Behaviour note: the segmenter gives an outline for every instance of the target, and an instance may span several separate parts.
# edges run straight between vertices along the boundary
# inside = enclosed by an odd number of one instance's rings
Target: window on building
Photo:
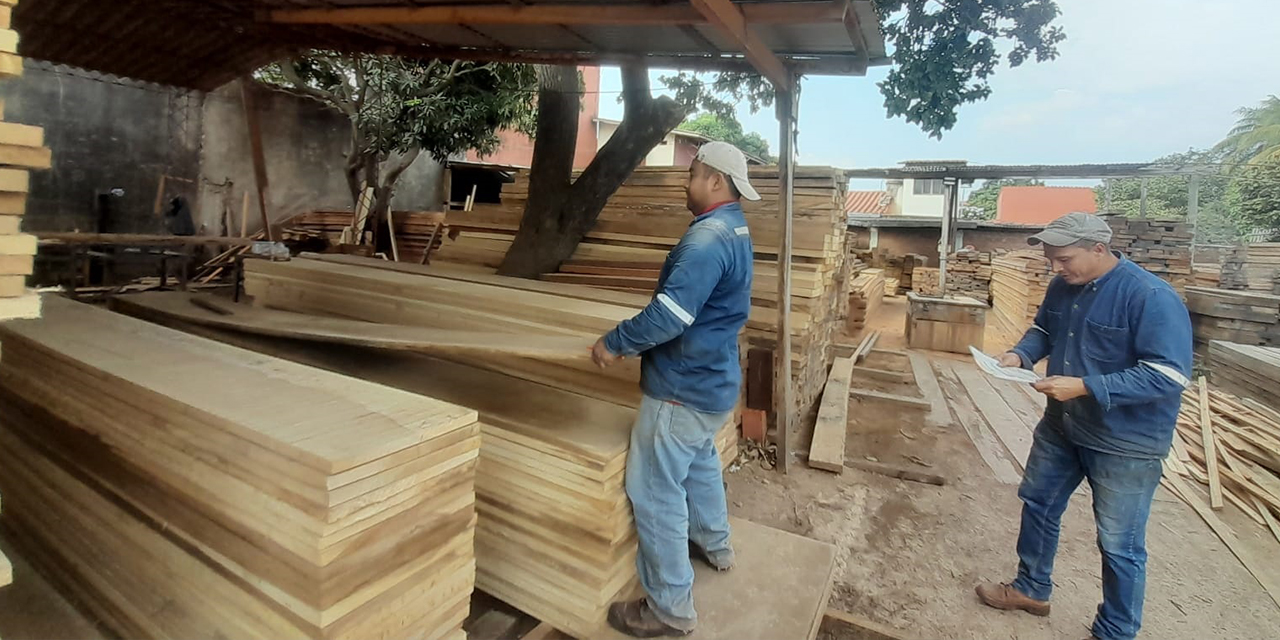
[[[913,195],[941,195],[945,192],[942,179],[931,179],[925,180],[917,179],[913,181]]]

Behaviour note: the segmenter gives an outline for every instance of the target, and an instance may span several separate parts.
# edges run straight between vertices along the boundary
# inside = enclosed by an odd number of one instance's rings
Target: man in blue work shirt
[[[1057,277],[1052,281],[1032,327],[1011,351],[1000,356],[1002,365],[1029,367],[1048,356],[1048,376],[1033,386],[1048,397],[1046,412],[1037,427],[1018,495],[1024,503],[1017,552],[1020,560],[1016,579],[1011,583],[978,585],[976,591],[983,604],[1001,609],[1017,609],[1045,617],[1050,613],[1051,577],[1062,515],[1075,488],[1087,477],[1092,491],[1098,544],[1102,557],[1103,599],[1091,628],[1092,637],[1104,640],[1133,639],[1141,626],[1146,566],[1145,531],[1153,496],[1161,477],[1162,461],[1171,447],[1181,394],[1191,375],[1192,333],[1187,307],[1170,285],[1109,248],[1112,234],[1106,222],[1094,215],[1074,212],[1054,221],[1027,242],[1042,245]]]
[[[697,623],[692,597],[693,573],[689,555],[695,554],[721,572],[730,569],[734,561],[723,480],[714,435],[730,418],[739,396],[741,376],[737,338],[750,312],[753,248],[739,199],[759,200],[748,180],[746,157],[736,148],[720,141],[703,144],[689,170],[686,205],[696,218],[663,264],[653,300],[635,317],[623,322],[599,340],[592,349],[593,360],[602,368],[623,357],[641,354],[642,403],[632,432],[626,472],[626,490],[632,504],[639,539],[638,574],[648,598],[611,604],[607,619],[613,627],[636,638],[688,634]]]

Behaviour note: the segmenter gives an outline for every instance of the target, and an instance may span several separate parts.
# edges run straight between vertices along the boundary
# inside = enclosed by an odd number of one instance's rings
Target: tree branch
[[[384,171],[383,187],[390,188],[394,186],[396,182],[401,176],[414,162],[419,156],[421,152],[421,148],[415,145],[406,152],[400,155],[395,162],[384,166]]]
[[[293,61],[287,60],[279,63],[281,74],[292,86],[288,87],[277,85],[268,85],[278,90],[286,92],[293,93],[325,103],[339,110],[350,117],[355,117],[355,110],[353,105],[333,92],[309,86],[301,77]]]
[[[623,123],[632,117],[642,117],[642,113],[648,110],[653,101],[650,83],[648,66],[642,62],[633,61],[623,64],[621,68],[622,90],[622,97],[624,104],[624,112]]]

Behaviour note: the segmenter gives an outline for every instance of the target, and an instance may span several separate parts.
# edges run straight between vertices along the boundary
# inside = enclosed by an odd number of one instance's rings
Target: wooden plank
[[[953,362],[938,359],[937,363],[940,385],[959,423],[964,427],[976,449],[992,471],[998,481],[1008,484],[1018,484],[1021,480],[1021,474],[1017,465],[1011,461],[985,419],[973,404],[960,381],[961,373],[952,367]]]
[[[930,410],[926,417],[927,423],[932,426],[943,426],[951,423],[951,415],[944,397],[927,356],[916,351],[912,351],[906,354],[909,360],[915,381],[925,400],[930,403]]]
[[[912,640],[912,637],[898,630],[883,624],[871,620],[866,617],[831,608],[824,613],[826,620],[853,627],[857,635],[858,640]]]
[[[976,367],[958,365],[953,365],[959,375],[959,379],[972,400],[1017,462],[1021,468],[1025,468],[1032,444],[1032,434],[1025,428],[1025,424]]]
[[[20,235],[0,236],[0,255],[13,256],[33,256],[37,251],[37,240],[36,236],[28,234],[18,234]]]
[[[789,471],[792,454],[792,443],[796,428],[793,410],[795,403],[795,390],[792,384],[791,303],[791,284],[793,225],[793,204],[796,156],[795,144],[798,97],[788,82],[774,87],[783,89],[775,98],[780,129],[778,170],[779,218],[777,265],[777,294],[775,300],[777,304],[775,334],[774,412],[777,426],[777,469],[785,474]],[[710,7],[694,5],[700,14]]]
[[[854,373],[870,378],[888,382],[904,384],[910,384],[912,380],[911,374],[900,372],[861,366],[853,366]]]
[[[251,162],[254,172],[256,193],[263,233],[268,241],[275,241],[267,206],[268,177],[259,115],[255,104],[254,91],[250,80],[242,78],[240,89],[246,125],[250,140]]]
[[[905,407],[921,409],[931,409],[932,405],[928,401],[901,395],[885,393],[867,389],[854,388],[849,390],[849,395],[856,399],[864,401],[882,401],[905,406]]]
[[[787,94],[794,90],[794,78],[792,74],[782,62],[748,24],[742,10],[728,0],[691,0],[690,4],[713,25],[741,51],[754,68],[771,81],[780,92]],[[779,190],[785,193],[788,189],[784,188]]]
[[[894,478],[938,486],[946,485],[946,479],[942,476],[902,466],[865,460],[857,458],[849,458],[844,461],[844,465],[865,471]]]
[[[1223,509],[1223,501],[1221,481],[1215,449],[1215,443],[1206,377],[1201,376],[1197,381],[1200,401],[1200,425],[1207,472],[1209,479],[1211,509],[1218,510]]]
[[[815,468],[842,474],[845,457],[845,448],[848,420],[848,410],[850,382],[853,366],[853,358],[844,358],[836,361],[832,368],[822,396],[809,455],[809,466]]]

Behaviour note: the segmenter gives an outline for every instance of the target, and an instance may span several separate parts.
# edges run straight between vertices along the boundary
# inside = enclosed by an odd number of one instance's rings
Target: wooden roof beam
[[[612,4],[528,5],[376,6],[340,8],[284,9],[267,11],[259,18],[264,21],[286,24],[365,25],[442,25],[465,24],[490,25],[651,26],[706,25],[710,20],[706,13],[698,10],[695,5],[616,5]],[[757,24],[819,24],[837,22],[845,17],[847,0],[835,0],[811,2],[759,3],[740,5],[724,0],[724,4],[744,15],[747,22]]]
[[[868,47],[866,39],[862,30],[862,24],[855,10],[855,5],[866,0],[845,0],[842,21],[854,47],[856,56],[855,72],[861,75],[866,73],[869,61]]]
[[[733,41],[755,69],[768,79],[781,91],[790,91],[793,84],[793,74],[748,25],[747,19],[740,8],[729,0],[691,0],[691,4],[726,36]]]

